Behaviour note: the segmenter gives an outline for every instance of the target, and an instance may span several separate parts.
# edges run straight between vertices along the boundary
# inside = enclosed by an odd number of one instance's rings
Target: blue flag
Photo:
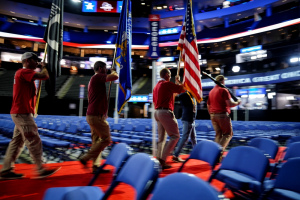
[[[131,97],[132,84],[131,71],[131,46],[132,40],[131,36],[132,32],[132,28],[131,7],[131,0],[124,0],[123,2],[122,9],[119,22],[119,26],[118,31],[116,43],[116,55],[115,62],[118,67],[119,77],[119,86],[118,101],[117,105],[118,113],[120,113],[123,107]]]

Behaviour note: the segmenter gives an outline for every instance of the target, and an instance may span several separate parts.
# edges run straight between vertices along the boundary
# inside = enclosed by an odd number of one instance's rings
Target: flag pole
[[[111,86],[113,81],[110,81],[108,92],[107,97],[108,104],[107,115],[108,117],[108,112],[110,100],[111,88]],[[115,62],[116,50],[117,50],[115,46],[115,49],[114,53],[113,62],[111,68],[112,70],[114,68]]]
[[[35,108],[35,114],[37,114],[38,110],[40,96],[41,92],[42,80],[39,80],[39,83],[37,96]],[[43,62],[45,62],[47,52],[47,48],[48,44],[47,42],[45,46],[44,55]]]
[[[180,70],[181,58],[182,52],[180,49],[179,62],[178,63],[177,76],[179,76]]]

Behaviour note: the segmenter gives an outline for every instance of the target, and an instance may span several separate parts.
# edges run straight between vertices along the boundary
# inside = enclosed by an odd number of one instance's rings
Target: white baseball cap
[[[38,57],[35,53],[31,52],[27,52],[23,54],[21,58],[22,61],[29,58],[32,58],[38,61],[41,61],[40,57],[39,59]]]

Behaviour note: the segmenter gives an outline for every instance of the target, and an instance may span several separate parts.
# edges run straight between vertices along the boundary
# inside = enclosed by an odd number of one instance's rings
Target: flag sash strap
[[[185,19],[180,36],[177,49],[180,50],[181,54],[179,61],[184,61],[184,75],[183,82],[184,86],[194,97],[198,103],[202,101],[203,97],[202,93],[201,78],[200,68],[198,58],[199,53],[198,53],[196,33],[195,32],[194,22],[192,10],[192,1],[188,0],[186,11]]]
[[[42,80],[39,80],[39,84],[37,94],[35,108],[35,114],[37,114],[38,110],[39,102],[41,91],[42,84]],[[46,57],[47,53],[47,48],[48,44],[46,43],[45,47],[44,54],[43,62],[45,62]]]

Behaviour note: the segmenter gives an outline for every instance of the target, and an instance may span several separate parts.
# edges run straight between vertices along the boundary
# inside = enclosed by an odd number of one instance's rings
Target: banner
[[[53,0],[51,10],[48,21],[45,31],[43,40],[48,44],[47,47],[47,69],[49,73],[49,77],[50,76],[48,80],[46,80],[45,88],[48,94],[48,96],[53,98],[55,96],[56,86],[56,78],[61,75],[61,72],[60,61],[62,57],[63,53],[63,12],[64,0]]]
[[[117,106],[119,115],[123,107],[131,97],[132,84],[131,71],[131,60],[132,28],[131,5],[131,0],[124,0],[122,8],[123,8],[121,13],[120,18],[116,43],[116,55],[115,62],[118,67],[119,75],[119,86],[118,99]]]
[[[300,79],[300,67],[291,67],[289,68],[280,70],[261,73],[250,74],[237,76],[231,76],[225,77],[229,79],[225,80],[225,85],[229,87],[234,86],[243,86],[262,85],[273,84],[277,83],[293,81],[298,80]],[[202,79],[202,87],[205,88],[211,88],[215,86],[215,83],[209,79]]]
[[[160,15],[149,14],[150,28],[150,38],[149,53],[150,57],[154,59],[159,57],[159,29]]]

